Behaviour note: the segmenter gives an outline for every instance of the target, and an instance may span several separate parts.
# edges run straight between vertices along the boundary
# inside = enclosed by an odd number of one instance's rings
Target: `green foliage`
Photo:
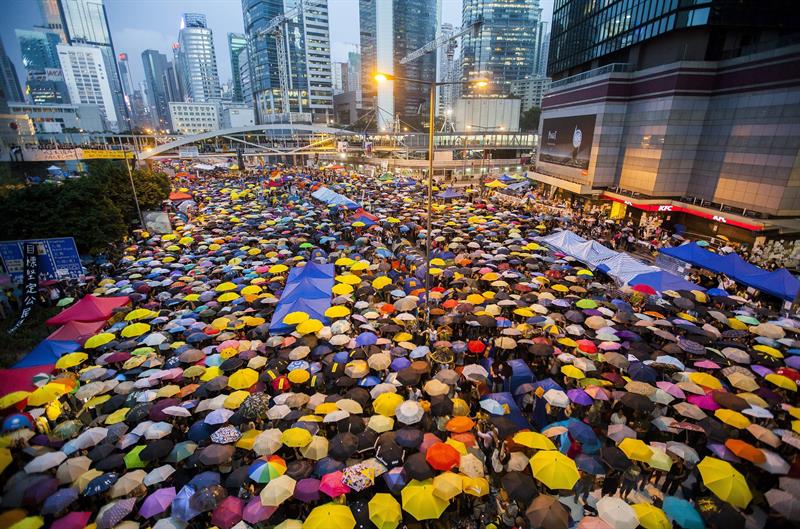
[[[541,107],[532,107],[520,115],[520,129],[523,131],[534,131],[538,130],[541,112]]]
[[[0,240],[74,236],[80,252],[98,253],[107,249],[108,245],[118,242],[123,238],[132,224],[139,223],[129,177],[123,162],[103,160],[90,163],[88,176],[60,184],[44,184],[14,189],[0,199]],[[147,169],[133,170],[133,178],[142,210],[159,209],[162,201],[167,199],[170,191],[170,184],[167,176]]]

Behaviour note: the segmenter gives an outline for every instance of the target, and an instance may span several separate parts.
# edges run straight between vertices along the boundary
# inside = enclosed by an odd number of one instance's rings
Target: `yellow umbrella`
[[[140,336],[148,332],[151,328],[150,324],[142,323],[134,323],[123,328],[121,332],[121,336],[127,338],[131,338]]]
[[[26,391],[14,391],[14,392],[7,394],[0,398],[0,409],[5,409],[24,400],[28,397],[30,393]]]
[[[115,335],[111,333],[105,332],[93,336],[88,339],[84,344],[84,349],[91,349],[95,348],[100,347],[110,342],[115,339]]]
[[[618,446],[630,460],[647,462],[652,457],[653,453],[651,448],[641,440],[632,438],[625,438]]]
[[[227,302],[235,300],[239,298],[241,296],[235,292],[226,292],[222,294],[217,298],[217,301],[222,302]]]
[[[283,264],[277,264],[272,266],[268,269],[268,273],[273,274],[280,274],[285,272],[288,270],[288,266]]]
[[[307,313],[299,311],[295,311],[288,314],[283,318],[282,323],[289,325],[297,325],[305,321],[309,320],[310,317]]]
[[[648,503],[640,503],[636,504],[633,504],[632,507],[639,521],[639,524],[646,529],[671,529],[672,525],[670,521],[667,517],[664,511]]]
[[[303,529],[354,529],[356,522],[350,508],[344,505],[328,503],[314,508],[303,523]]]
[[[737,411],[722,408],[715,410],[714,415],[723,422],[738,429],[746,429],[751,423],[747,417]]]
[[[784,356],[779,350],[769,346],[762,344],[758,344],[752,347],[754,350],[762,352],[774,358],[783,358]]]
[[[534,477],[551,489],[571,489],[580,477],[575,462],[571,459],[556,450],[544,450],[536,453],[530,460],[531,467]]]
[[[785,376],[774,373],[770,373],[765,376],[765,380],[773,384],[778,387],[794,392],[797,392],[797,384],[791,379]]]
[[[576,367],[572,365],[565,365],[561,367],[561,373],[568,377],[580,380],[581,379],[585,378],[585,374],[581,370]]]
[[[402,512],[400,503],[390,494],[386,493],[376,493],[368,503],[369,515],[370,521],[379,529],[395,529],[402,520]]]
[[[29,516],[22,519],[12,525],[7,529],[38,529],[44,526],[44,518],[41,516]]]
[[[350,266],[355,262],[354,260],[347,257],[340,257],[335,261],[335,265],[340,266]]]
[[[469,495],[479,497],[487,495],[489,492],[489,484],[485,477],[472,477],[464,476],[462,479],[463,492]]]
[[[465,301],[470,304],[477,305],[484,303],[486,301],[484,297],[482,295],[478,294],[472,294],[468,295]]]
[[[135,309],[126,314],[125,319],[126,321],[130,321],[142,319],[147,319],[155,317],[157,313],[149,309],[139,308],[140,309]]]
[[[351,312],[346,306],[342,305],[334,305],[329,308],[325,311],[324,315],[329,318],[340,318],[347,317]]]
[[[256,284],[252,284],[245,287],[241,290],[241,294],[244,295],[254,295],[258,294],[262,292],[262,288]]]
[[[297,325],[296,330],[299,334],[305,335],[315,333],[320,331],[323,327],[322,322],[316,319],[309,319]]]
[[[297,427],[286,429],[281,435],[281,441],[285,446],[298,448],[306,446],[312,441],[312,435],[308,430]]]
[[[219,366],[210,366],[204,370],[201,376],[200,375],[200,380],[205,381],[209,381],[223,374]],[[190,366],[193,367],[203,367],[201,366]],[[187,372],[185,370],[184,374]]]
[[[701,386],[711,389],[721,389],[722,385],[720,381],[713,376],[709,374],[700,372],[693,372],[688,374],[691,381]]]
[[[461,475],[451,472],[444,472],[444,473],[437,475],[433,478],[433,494],[443,500],[448,501],[452,500],[454,497],[463,492],[463,480]]]
[[[216,286],[214,291],[221,292],[227,292],[235,290],[237,287],[236,283],[231,282],[224,282]]]
[[[123,407],[116,410],[107,416],[105,420],[105,424],[110,425],[116,424],[124,421],[128,412],[131,409],[127,407]]]
[[[711,490],[720,499],[740,508],[746,508],[752,499],[752,494],[743,475],[727,462],[707,455],[697,466],[705,486]]]
[[[439,519],[444,511],[448,507],[449,502],[440,498],[433,493],[433,481],[429,479],[424,481],[413,480],[403,488],[401,492],[402,504],[403,509],[419,521],[435,519]]]
[[[373,402],[373,409],[381,415],[388,417],[394,416],[397,408],[404,400],[402,396],[396,393],[381,393]]]
[[[307,370],[303,369],[294,369],[288,373],[288,380],[294,384],[301,384],[306,382],[310,379],[311,375]]]
[[[352,271],[363,271],[368,269],[369,268],[369,264],[370,263],[365,260],[361,260],[354,262],[350,267],[351,272]]]
[[[388,277],[384,276],[381,276],[376,278],[372,281],[372,285],[376,290],[380,290],[389,285],[392,284],[392,280]]]
[[[259,375],[257,371],[249,368],[245,368],[237,371],[230,376],[228,380],[228,386],[233,389],[238,390],[243,390],[249,388],[255,384],[258,380]]]
[[[351,285],[357,285],[362,282],[359,276],[352,274],[344,274],[342,275],[335,276],[335,280],[340,283]]]
[[[250,396],[250,392],[243,390],[237,390],[227,396],[223,402],[223,407],[227,409],[234,410],[239,408],[246,398]]]
[[[27,405],[35,407],[50,403],[68,392],[69,388],[62,384],[54,382],[50,382],[30,393],[27,398]]]
[[[522,431],[514,435],[513,438],[514,443],[533,449],[546,450],[556,450],[556,447],[550,439],[541,433],[530,431]]]
[[[10,464],[13,460],[11,453],[9,448],[3,447],[0,450],[0,473],[2,473]]]
[[[76,366],[88,359],[88,354],[81,352],[72,352],[74,353],[69,353],[59,358],[55,365],[56,369],[68,369]],[[0,406],[0,409],[5,407],[4,406]]]

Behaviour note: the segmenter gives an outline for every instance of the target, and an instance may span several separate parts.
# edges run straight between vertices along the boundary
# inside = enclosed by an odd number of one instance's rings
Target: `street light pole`
[[[429,116],[429,134],[428,159],[427,206],[426,249],[426,267],[425,284],[426,306],[426,322],[430,328],[430,290],[431,275],[430,273],[431,251],[432,241],[431,237],[432,225],[432,199],[433,177],[434,153],[434,117],[435,95],[437,83],[430,83]]]

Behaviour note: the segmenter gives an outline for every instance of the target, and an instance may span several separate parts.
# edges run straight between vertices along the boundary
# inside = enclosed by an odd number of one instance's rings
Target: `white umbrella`
[[[408,425],[414,424],[420,421],[424,414],[424,410],[417,402],[408,400],[398,406],[395,413],[398,422]]]
[[[770,450],[763,449],[760,451],[766,456],[766,461],[762,463],[758,463],[755,465],[761,468],[772,474],[777,474],[784,475],[789,472],[790,466],[786,460],[778,454]]]
[[[145,477],[142,483],[147,486],[151,486],[160,483],[164,481],[175,472],[175,468],[168,464],[166,464],[150,471]]]
[[[260,497],[262,505],[268,507],[277,507],[292,496],[296,485],[296,480],[285,474],[273,479],[261,490]]]
[[[46,471],[59,465],[67,459],[67,455],[59,450],[55,452],[49,452],[38,456],[25,465],[24,469],[26,473],[33,474]]]
[[[797,497],[784,490],[772,489],[765,494],[766,499],[771,507],[778,512],[788,520],[795,522],[800,522],[800,502]]]
[[[596,507],[599,517],[614,529],[635,529],[639,526],[639,521],[633,508],[623,500],[619,498],[611,496],[605,496],[598,501]]]
[[[480,381],[481,378],[487,379],[489,374],[487,370],[478,364],[469,364],[462,369],[462,374],[466,379],[471,380]]]
[[[272,407],[268,410],[267,415],[268,419],[273,420],[278,420],[282,419],[291,413],[291,409],[288,405],[280,404]]]
[[[563,391],[554,389],[551,388],[545,392],[544,397],[547,402],[552,406],[563,408],[567,408],[570,402],[568,396]]]
[[[254,441],[253,450],[258,456],[271,455],[280,449],[282,445],[281,438],[282,432],[277,429],[268,429],[259,434]]]

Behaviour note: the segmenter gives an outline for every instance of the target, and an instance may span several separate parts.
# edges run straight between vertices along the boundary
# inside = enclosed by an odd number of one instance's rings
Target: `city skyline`
[[[241,0],[206,0],[200,1],[178,0],[106,0],[109,23],[116,51],[127,53],[130,58],[131,73],[135,86],[145,80],[144,69],[140,59],[142,51],[153,49],[170,56],[172,43],[177,41],[181,14],[187,12],[196,12],[207,15],[209,27],[215,35],[215,50],[218,62],[220,82],[226,82],[232,79],[227,38],[229,32],[244,33]],[[358,0],[328,0],[330,15],[331,62],[347,62],[348,53],[356,49],[354,45],[359,43],[359,25],[353,22],[358,20]],[[31,29],[42,22],[37,2],[28,0],[6,0],[9,6],[0,25],[0,36],[21,80],[25,78],[20,49],[15,34],[15,29]],[[450,23],[457,27],[461,26],[462,0],[442,0],[442,22]],[[551,19],[553,0],[541,0],[542,20],[547,21]],[[159,17],[152,17],[153,9],[142,9],[148,3],[159,9]]]

